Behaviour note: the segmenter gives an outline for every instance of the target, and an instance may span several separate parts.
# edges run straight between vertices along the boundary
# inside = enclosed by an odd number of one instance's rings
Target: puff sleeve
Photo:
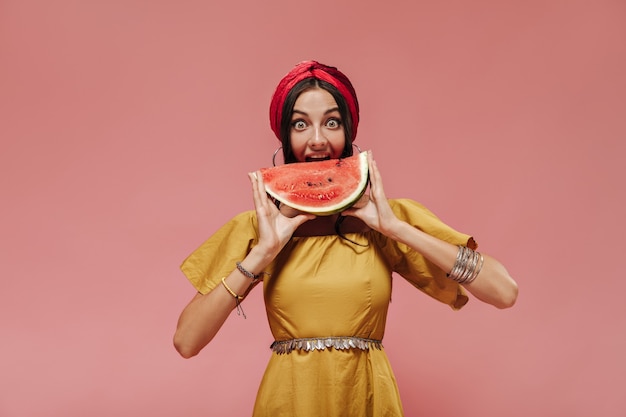
[[[405,245],[387,238],[381,235],[381,247],[393,271],[399,274],[414,286],[430,296],[448,305],[455,310],[460,309],[468,302],[468,298],[462,286],[447,277],[446,273],[419,253]],[[414,201],[406,199],[389,200],[390,205],[397,217],[428,234],[455,245],[468,246],[474,250],[477,246],[472,237],[457,231],[448,226],[424,206]]]
[[[206,294],[221,283],[221,278],[228,275],[235,269],[236,261],[241,261],[258,242],[258,230],[256,216],[254,211],[247,211],[236,216],[224,225],[185,259],[181,266],[181,270],[194,287],[202,294]]]

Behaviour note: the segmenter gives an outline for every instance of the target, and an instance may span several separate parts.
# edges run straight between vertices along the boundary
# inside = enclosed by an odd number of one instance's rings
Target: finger
[[[247,174],[251,182],[253,194],[253,200],[256,206],[257,202],[258,196],[257,198],[258,190],[258,183],[256,173],[252,172]]]
[[[259,171],[250,173],[249,172],[249,176],[251,180],[253,189],[253,197],[254,203],[256,208],[266,207],[266,203],[267,197],[265,193],[264,185],[262,179],[262,175]]]
[[[369,165],[370,171],[370,184],[371,194],[373,198],[376,198],[376,193],[378,189],[380,180],[380,178],[377,166],[375,160],[371,160]]]
[[[373,184],[371,193],[373,198],[380,201],[386,199],[385,194],[383,186],[382,177],[379,170],[376,162],[372,160],[372,170],[371,175]]]

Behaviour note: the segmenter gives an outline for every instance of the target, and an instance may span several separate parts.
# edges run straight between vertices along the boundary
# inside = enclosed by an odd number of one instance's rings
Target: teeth
[[[306,159],[310,161],[317,161],[326,160],[330,159],[330,156],[310,156],[306,158]]]

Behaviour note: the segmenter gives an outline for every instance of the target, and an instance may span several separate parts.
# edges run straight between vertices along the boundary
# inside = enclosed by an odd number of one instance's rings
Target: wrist
[[[255,274],[261,273],[266,266],[270,264],[277,254],[274,254],[273,251],[265,249],[259,245],[253,247],[246,257],[241,261],[241,265],[247,270]]]

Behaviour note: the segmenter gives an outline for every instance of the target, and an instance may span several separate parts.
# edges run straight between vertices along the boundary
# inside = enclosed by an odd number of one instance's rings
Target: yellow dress
[[[293,237],[266,271],[272,275],[264,277],[263,290],[268,320],[274,338],[278,341],[306,338],[355,337],[378,340],[383,339],[392,286],[392,272],[398,273],[423,292],[455,309],[461,308],[468,300],[461,286],[446,277],[445,273],[418,253],[374,231],[362,233],[348,233],[347,237],[366,246],[359,246],[335,235],[303,237]],[[296,349],[284,354],[272,353],[258,392],[253,415],[257,417],[296,417],[323,416],[328,417],[403,416],[402,407],[393,373],[384,350],[373,347],[366,349],[338,349],[331,347],[310,351]],[[199,292],[206,293],[221,283],[221,277],[228,275],[256,243],[258,238],[255,211],[240,214],[227,223],[185,260],[181,269]],[[410,200],[389,200],[391,207],[398,217],[427,233],[454,244],[475,246],[471,237],[451,229],[420,204]]]

